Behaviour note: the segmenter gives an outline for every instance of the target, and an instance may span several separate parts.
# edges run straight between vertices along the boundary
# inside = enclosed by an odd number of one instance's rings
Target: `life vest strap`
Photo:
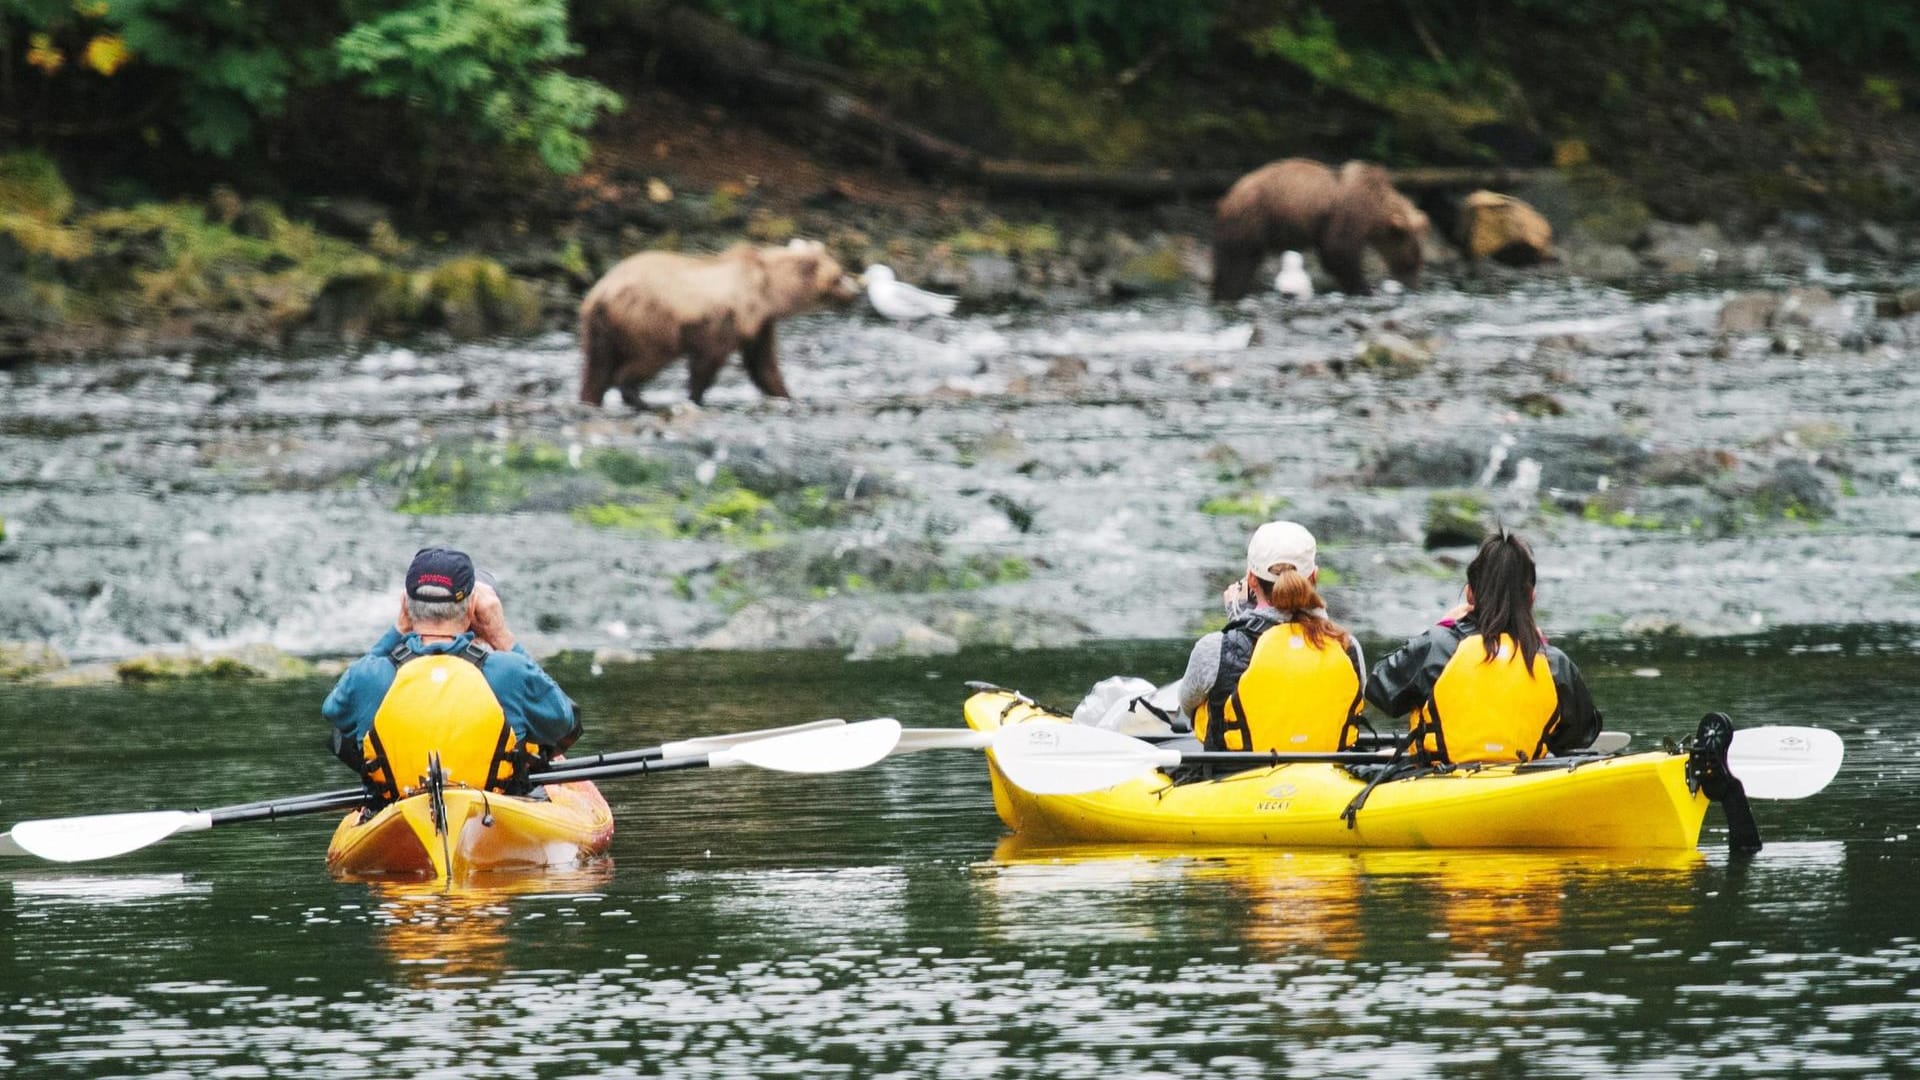
[[[360,767],[362,779],[372,797],[384,805],[397,801],[399,797],[397,781],[393,776],[387,754],[376,731],[370,729],[366,740],[372,751],[372,755],[364,755]]]
[[[504,717],[484,774],[483,789],[509,794],[525,794],[533,788],[528,779],[533,769],[545,763],[547,754],[543,747],[519,743]],[[359,770],[372,798],[382,803],[392,803],[401,797],[400,777],[394,775],[392,756],[381,743],[376,724],[367,734],[364,748],[359,748]],[[471,664],[484,678],[485,662],[492,650],[478,641],[470,640],[458,650],[431,652],[414,649],[404,640],[385,654],[397,672],[413,661],[430,656],[454,656]]]
[[[387,653],[387,657],[397,670],[408,662],[426,655],[447,655],[421,652],[412,648],[404,639]],[[484,663],[491,650],[477,641],[470,640],[465,647],[450,653],[474,664],[475,666],[484,670]]]

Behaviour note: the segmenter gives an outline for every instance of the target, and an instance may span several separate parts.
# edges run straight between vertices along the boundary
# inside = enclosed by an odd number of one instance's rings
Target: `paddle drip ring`
[[[448,814],[445,799],[446,776],[441,764],[439,753],[433,750],[428,756],[428,769],[426,784],[432,823],[437,834],[444,836],[448,828]]]
[[[1731,719],[1726,713],[1712,712],[1702,717],[1693,740],[1686,769],[1689,789],[1721,804],[1726,814],[1729,830],[1729,847],[1736,852],[1758,852],[1762,844],[1743,784],[1728,766],[1728,755],[1733,743],[1735,727]]]

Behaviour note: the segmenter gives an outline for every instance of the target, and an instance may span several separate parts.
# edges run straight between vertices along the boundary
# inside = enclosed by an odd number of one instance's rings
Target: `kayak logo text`
[[[1268,789],[1261,800],[1256,805],[1256,812],[1284,812],[1290,808],[1293,796],[1297,794],[1297,788],[1289,783],[1282,783]]]

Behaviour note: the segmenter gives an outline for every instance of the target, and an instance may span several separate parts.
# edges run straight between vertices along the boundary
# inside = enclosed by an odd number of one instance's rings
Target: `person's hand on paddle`
[[[501,599],[493,587],[481,581],[475,585],[469,604],[471,624],[476,637],[485,642],[497,651],[510,650],[516,642],[514,636],[508,627]]]

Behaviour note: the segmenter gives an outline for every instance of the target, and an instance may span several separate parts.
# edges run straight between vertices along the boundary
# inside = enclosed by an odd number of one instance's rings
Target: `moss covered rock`
[[[303,678],[314,673],[313,664],[268,645],[258,644],[241,647],[229,652],[208,656],[191,651],[183,653],[153,652],[122,660],[112,666],[121,682],[134,684],[187,679],[241,680],[275,680]]]
[[[1185,287],[1188,277],[1185,258],[1180,245],[1172,241],[1166,241],[1126,259],[1114,271],[1111,278],[1112,289],[1119,296],[1175,294]]]
[[[1429,497],[1423,542],[1428,549],[1478,544],[1491,529],[1492,525],[1488,509],[1475,493],[1462,491],[1437,492]]]
[[[1566,169],[1567,178],[1574,202],[1580,209],[1575,224],[1587,237],[1604,244],[1634,247],[1642,241],[1653,218],[1652,212],[1630,184],[1591,162],[1583,162]]]
[[[48,644],[36,642],[12,642],[0,641],[0,681],[20,680],[68,668],[69,660],[58,649]]]
[[[430,311],[453,336],[468,339],[504,334],[525,334],[537,328],[540,310],[539,299],[529,286],[513,277],[499,262],[480,256],[463,256],[444,262],[425,273],[422,291]]]

